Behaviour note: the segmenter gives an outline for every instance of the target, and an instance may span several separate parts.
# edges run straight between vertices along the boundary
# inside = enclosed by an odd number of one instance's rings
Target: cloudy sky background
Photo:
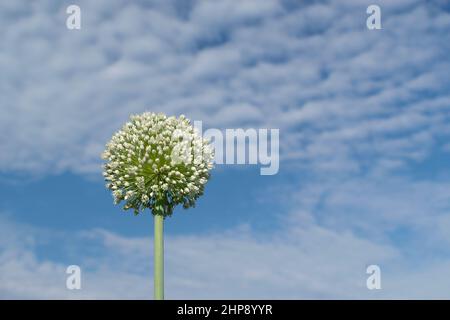
[[[166,223],[166,298],[286,298],[291,299],[404,298],[450,298],[450,59],[450,3],[444,0],[428,1],[403,0],[399,1],[255,1],[0,1],[0,298],[140,298],[152,298],[152,221],[150,213],[135,217],[114,206],[102,180],[99,156],[109,138],[134,112],[153,111],[204,121],[204,128],[280,128],[280,172],[275,176],[260,176],[258,166],[218,165],[196,209],[178,210]],[[82,267],[82,291],[70,291],[65,288],[66,266],[73,264]],[[366,7],[377,3],[382,9],[382,31],[366,29]],[[382,274],[382,290],[366,289],[366,266],[379,264]],[[81,30],[67,30],[65,9],[72,3],[81,6]]]

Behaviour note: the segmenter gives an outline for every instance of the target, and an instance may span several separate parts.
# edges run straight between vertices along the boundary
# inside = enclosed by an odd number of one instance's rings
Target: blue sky
[[[152,298],[152,216],[148,213],[135,217],[114,206],[102,179],[100,154],[109,138],[134,113],[152,111],[202,120],[205,128],[280,128],[280,171],[274,176],[260,176],[258,166],[217,165],[197,208],[177,211],[166,222],[166,298],[286,298],[290,299],[365,298],[450,298],[450,126],[450,8],[447,1],[270,1],[116,1],[1,1],[0,6],[0,210],[0,298]],[[65,288],[66,266],[77,263],[83,270],[82,290],[70,291]],[[366,289],[366,267],[372,263],[381,266],[382,290]],[[382,30],[366,29],[366,7],[378,3],[382,16]],[[81,30],[67,30],[65,9],[72,3],[81,7]]]

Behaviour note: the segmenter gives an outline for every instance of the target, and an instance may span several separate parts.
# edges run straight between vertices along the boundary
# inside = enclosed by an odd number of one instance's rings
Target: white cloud
[[[449,188],[447,182],[414,181],[404,178],[380,178],[341,180],[337,178],[304,183],[294,196],[291,189],[285,196],[296,201],[289,213],[278,212],[273,231],[262,233],[254,232],[248,225],[214,233],[166,235],[166,284],[167,298],[209,298],[286,299],[413,298],[448,298],[449,275],[446,267],[450,263],[448,247],[449,207]],[[30,228],[14,222],[10,219],[2,219],[0,225],[0,273],[5,280],[0,282],[1,297],[41,298],[135,298],[152,298],[152,239],[148,237],[127,237],[110,230],[98,229],[72,233]],[[82,290],[78,292],[65,290],[65,268],[73,263],[83,268]],[[367,276],[366,267],[372,264],[380,265],[382,272],[382,291],[369,291],[365,286]],[[43,249],[52,244],[57,244],[57,251],[66,253],[55,257],[46,255]]]
[[[427,159],[450,135],[448,110],[450,95],[447,86],[450,68],[448,35],[450,16],[445,5],[408,0],[381,2],[383,31],[368,31],[365,25],[367,1],[346,1],[297,4],[273,1],[249,1],[237,8],[231,1],[191,1],[182,6],[177,1],[156,1],[131,5],[126,1],[82,1],[82,30],[70,31],[65,28],[65,4],[49,1],[43,6],[18,1],[0,3],[0,30],[4,47],[0,54],[0,172],[53,173],[64,171],[97,173],[102,145],[130,114],[148,109],[170,113],[183,113],[210,126],[255,126],[280,128],[282,158],[290,161],[284,168],[309,173],[315,179],[302,181],[301,194],[286,193],[289,201],[300,199],[284,227],[266,236],[239,229],[214,235],[174,236],[167,237],[167,290],[169,298],[309,298],[448,297],[448,184],[446,180],[432,182],[392,177]],[[0,224],[0,296],[28,298],[151,298],[151,239],[123,237],[113,231],[91,230],[70,237],[5,221]],[[65,268],[75,260],[85,268],[85,286],[80,293],[65,290]],[[366,264],[379,263],[383,270],[383,291],[375,293],[364,289]],[[55,260],[39,253],[42,243],[57,238],[70,261]],[[421,258],[432,251],[433,257]]]
[[[181,6],[178,2],[162,1],[131,5],[127,2],[79,2],[83,15],[82,30],[72,32],[65,28],[64,2],[50,2],[45,6],[28,5],[18,2],[4,6],[1,26],[5,48],[0,56],[3,77],[0,82],[2,116],[0,120],[0,165],[2,171],[51,172],[60,171],[90,172],[97,171],[102,146],[114,130],[124,122],[129,114],[149,109],[171,113],[184,113],[196,120],[204,120],[208,126],[239,126],[246,125],[282,128],[282,158],[296,159],[298,163],[311,169],[356,172],[366,165],[364,157],[359,160],[352,155],[352,149],[367,149],[376,144],[370,156],[373,170],[392,158],[377,146],[388,143],[391,138],[402,133],[407,140],[419,130],[429,131],[429,142],[449,135],[442,129],[449,120],[445,109],[431,108],[433,101],[448,101],[449,93],[445,86],[450,68],[445,37],[450,27],[448,13],[444,8],[414,1],[382,2],[383,30],[378,32],[365,29],[365,1],[295,5],[276,1],[248,1],[237,7],[230,1],[213,1],[193,1]],[[400,165],[410,158],[417,159],[416,152],[427,154],[429,149],[424,145],[400,154],[394,160]],[[316,150],[333,150],[317,158]],[[324,139],[323,134],[333,135],[336,139]],[[236,110],[237,105],[248,106]],[[388,136],[385,127],[390,127]]]
[[[238,229],[219,234],[166,237],[166,284],[167,298],[320,298],[335,297],[344,298],[364,293],[365,266],[370,260],[387,261],[395,257],[395,250],[386,246],[373,244],[350,234],[338,234],[326,229],[312,226],[304,229],[297,229],[260,239],[249,231]],[[23,244],[14,247],[7,238],[2,240],[2,253],[0,257],[0,270],[3,280],[0,285],[1,298],[36,298],[40,299],[71,298],[152,298],[151,256],[152,242],[150,238],[128,238],[103,230],[91,230],[68,238],[59,243],[64,248],[78,245],[77,253],[66,263],[38,258],[35,253],[36,247]],[[82,291],[70,291],[65,288],[65,268],[71,264],[78,264],[82,269]],[[87,245],[99,249],[90,254],[82,249]],[[22,227],[15,225],[15,232]],[[30,234],[31,239],[37,235]]]

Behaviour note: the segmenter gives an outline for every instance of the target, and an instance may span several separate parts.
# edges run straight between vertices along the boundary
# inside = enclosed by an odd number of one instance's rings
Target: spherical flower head
[[[203,194],[205,185],[209,178],[212,167],[213,154],[208,141],[203,139],[183,115],[177,118],[155,113],[147,112],[140,115],[132,115],[129,122],[124,125],[121,130],[114,134],[111,140],[107,145],[102,157],[107,162],[103,165],[104,171],[103,175],[107,183],[106,187],[112,191],[115,205],[124,201],[124,210],[133,209],[136,215],[147,207],[154,213],[165,216],[171,215],[175,206],[181,203],[185,209],[195,205],[195,201]]]

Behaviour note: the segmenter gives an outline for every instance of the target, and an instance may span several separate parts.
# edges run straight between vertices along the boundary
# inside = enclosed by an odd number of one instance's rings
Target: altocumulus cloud
[[[380,2],[383,14],[383,31],[369,32],[365,27],[367,1],[306,2],[302,4],[290,1],[249,1],[237,5],[232,1],[188,1],[181,5],[174,1],[158,1],[129,3],[125,1],[81,1],[83,25],[79,32],[71,32],[65,28],[67,3],[56,1],[37,3],[19,1],[1,4],[2,53],[0,57],[2,102],[0,163],[2,171],[12,170],[38,172],[57,171],[98,172],[98,155],[105,141],[130,113],[146,110],[163,111],[170,114],[185,113],[191,118],[204,120],[208,126],[228,127],[251,126],[282,128],[282,157],[313,170],[343,170],[359,173],[368,167],[372,170],[384,169],[387,163],[400,165],[410,160],[416,161],[425,157],[431,142],[447,137],[449,93],[445,85],[449,80],[449,45],[445,38],[450,28],[449,14],[444,5],[420,1]],[[418,134],[428,135],[428,141],[416,145],[412,153],[405,142]],[[382,146],[393,139],[400,145],[387,151]]]
[[[45,174],[69,171],[82,174],[100,173],[99,155],[109,137],[131,114],[147,110],[184,115],[205,121],[205,127],[280,127],[283,170],[307,173],[298,185],[287,185],[286,200],[298,199],[281,219],[284,227],[264,236],[244,228],[214,234],[168,237],[168,293],[173,298],[307,298],[448,297],[450,254],[447,249],[449,224],[449,174],[438,161],[433,161],[434,177],[420,178],[420,171],[437,157],[449,157],[450,58],[449,49],[450,14],[444,1],[377,1],[382,10],[382,30],[370,31],[365,27],[366,9],[372,1],[312,1],[244,1],[238,7],[233,0],[177,2],[78,1],[82,11],[82,29],[73,33],[65,28],[65,9],[71,2],[1,2],[0,7],[0,70],[0,171]],[[0,226],[0,293],[3,297],[56,298],[148,298],[151,292],[151,274],[147,274],[151,239],[128,238],[106,230],[86,230],[70,238],[53,231],[35,229],[4,219]],[[39,247],[56,237],[68,253],[67,262],[76,256],[84,271],[84,290],[70,293],[64,288],[66,262],[41,255]],[[383,291],[373,292],[365,289],[365,267],[373,262],[382,266]],[[90,244],[92,252],[80,252],[80,244]]]

